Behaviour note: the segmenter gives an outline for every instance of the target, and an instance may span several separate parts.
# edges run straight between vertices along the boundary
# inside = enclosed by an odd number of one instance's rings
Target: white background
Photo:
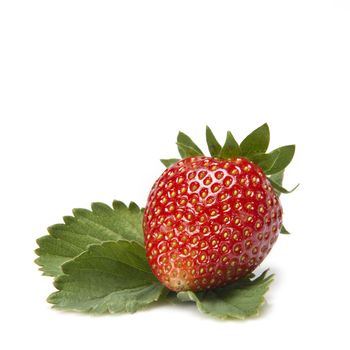
[[[350,116],[350,7],[348,1],[203,1],[132,1],[12,1],[0,1],[0,186],[1,248],[0,317],[2,321],[0,343],[1,349],[97,349],[128,348],[177,349],[181,348],[280,349],[320,348],[349,349],[349,292],[348,275],[350,243],[349,192],[349,129],[346,124]],[[179,129],[189,133],[204,149],[204,128],[208,123],[222,141],[228,128],[240,139],[266,120],[271,126],[272,148],[286,144],[297,143],[296,157],[287,174],[286,187],[302,183],[295,193],[283,197],[286,225],[294,234],[281,237],[261,267],[268,268],[277,276],[267,296],[268,303],[259,318],[243,321],[217,321],[202,315],[191,305],[157,307],[131,315],[95,317],[51,310],[45,299],[53,289],[50,278],[41,276],[33,262],[36,238],[45,234],[47,226],[58,222],[75,207],[88,207],[92,201],[112,202],[114,198],[144,205],[150,188],[163,169],[158,159],[176,156],[175,138]]]

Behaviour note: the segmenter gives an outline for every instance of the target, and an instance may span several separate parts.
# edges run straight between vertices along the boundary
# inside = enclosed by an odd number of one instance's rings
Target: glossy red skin
[[[223,160],[207,157],[194,157],[179,161],[167,169],[155,183],[150,193],[144,215],[144,228],[146,255],[153,272],[160,282],[170,289],[176,291],[188,290],[197,291],[221,286],[234,281],[248,274],[258,266],[270,251],[278,236],[282,223],[282,209],[279,200],[262,170],[257,166],[245,158],[237,158],[230,160]]]

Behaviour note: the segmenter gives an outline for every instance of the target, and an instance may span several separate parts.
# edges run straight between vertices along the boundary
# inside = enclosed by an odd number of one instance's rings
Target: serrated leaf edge
[[[82,211],[84,210],[90,213],[94,211],[94,207],[97,205],[103,205],[111,210],[117,210],[122,208],[131,210],[131,211],[143,213],[145,208],[140,208],[135,202],[131,201],[128,207],[124,202],[117,200],[113,200],[111,207],[106,204],[102,202],[92,202],[90,206],[91,210],[83,208],[76,208],[72,209],[73,216],[67,216],[70,218],[77,218],[76,212],[81,210]],[[35,241],[38,247],[33,251],[38,257],[34,259],[34,263],[38,266],[38,270],[42,272],[42,276],[55,277],[45,271],[44,272],[45,265],[40,263],[40,257],[47,255],[51,255],[56,256],[52,254],[41,254],[40,251],[41,246],[40,245],[40,240],[46,237],[50,236],[55,239],[63,241],[68,244],[77,248],[77,246],[70,242],[65,241],[58,237],[56,237],[50,232],[50,228],[56,225],[66,225],[66,223],[59,223],[57,224],[50,225],[47,229],[48,234],[47,234],[36,239]],[[87,245],[86,249],[74,257],[73,258],[66,256],[70,259],[63,263],[61,266],[77,257],[86,252],[90,245],[98,244],[100,243],[94,243]],[[88,236],[94,238],[93,236],[87,234],[83,236]],[[79,233],[74,233],[77,235],[82,235]],[[64,216],[63,219],[68,217]]]

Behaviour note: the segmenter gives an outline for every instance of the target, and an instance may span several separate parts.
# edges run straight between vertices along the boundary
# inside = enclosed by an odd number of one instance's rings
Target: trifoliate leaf
[[[173,164],[179,161],[181,159],[174,158],[170,158],[172,159],[162,159],[160,160],[164,166],[165,165],[168,168],[169,167]]]
[[[266,123],[256,129],[251,133],[241,142],[240,147],[243,155],[248,155],[258,153],[265,153],[268,148],[270,139],[270,134],[268,125]]]
[[[268,289],[273,279],[273,275],[266,276],[267,274],[267,270],[254,280],[248,279],[243,279],[225,287],[210,290],[203,292],[179,292],[177,296],[182,301],[192,301],[196,303],[198,309],[204,313],[217,318],[226,319],[244,319],[248,317],[258,315],[259,311],[265,300],[264,296]]]
[[[64,224],[57,224],[48,228],[49,235],[41,237],[37,241],[39,247],[35,253],[40,256],[36,261],[44,275],[53,276],[57,276],[62,273],[61,266],[64,262],[69,260],[86,250],[88,245],[105,241],[112,240],[116,241],[120,239],[134,240],[143,245],[143,233],[142,224],[143,212],[133,201],[128,207],[120,201],[113,201],[113,208],[101,203],[92,203],[91,210],[81,209],[73,209],[73,216],[68,216],[64,217]]]
[[[210,128],[207,125],[206,130],[206,139],[208,147],[208,149],[212,157],[218,157],[222,148]]]
[[[228,131],[227,134],[225,143],[220,152],[219,157],[225,159],[227,159],[241,155],[240,154],[240,148],[238,144],[230,131]]]
[[[274,166],[275,163],[278,157],[279,152],[274,152],[276,153],[269,153],[257,154],[249,156],[249,159],[260,167],[265,173]]]
[[[266,173],[267,174],[274,174],[279,172],[283,170],[289,165],[293,158],[295,153],[295,145],[288,145],[279,148],[271,152],[270,154],[274,154],[278,157],[277,158],[274,164]]]
[[[203,153],[197,145],[193,142],[191,138],[182,132],[178,133],[177,141],[178,149],[181,156],[183,158],[195,156],[201,156],[205,155]]]
[[[291,193],[298,188],[299,184],[295,186],[292,190],[288,190],[283,187],[277,183],[275,182],[270,178],[269,179],[269,180],[272,186],[276,191],[284,194],[288,194]]]
[[[134,312],[159,299],[165,291],[165,287],[161,285],[151,271],[146,258],[144,247],[138,243],[120,240],[89,246],[87,251],[66,263],[62,267],[64,274],[56,278],[54,283],[58,291],[49,296],[48,302],[54,304],[55,308],[66,310],[100,313]]]

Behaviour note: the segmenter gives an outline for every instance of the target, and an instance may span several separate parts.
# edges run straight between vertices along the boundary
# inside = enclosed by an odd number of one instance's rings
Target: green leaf
[[[179,132],[177,139],[177,143],[179,152],[182,158],[185,158],[195,156],[202,156],[204,155],[202,151],[200,149],[191,139],[191,138],[182,132]]]
[[[222,148],[213,133],[209,127],[210,126],[206,126],[206,139],[208,147],[208,149],[212,157],[218,157],[220,153]]]
[[[274,154],[278,156],[274,164],[267,172],[268,175],[277,173],[283,170],[289,165],[293,158],[295,153],[295,145],[289,145],[278,148],[270,153],[270,154]]]
[[[134,312],[159,299],[164,292],[165,287],[161,285],[151,271],[146,259],[144,247],[138,243],[120,240],[89,246],[87,251],[66,263],[62,267],[64,274],[56,278],[54,283],[58,291],[49,296],[48,302],[54,304],[55,308],[67,310],[97,313],[105,313]]]
[[[160,160],[164,166],[165,165],[168,168],[169,167],[173,164],[179,161],[181,159],[172,158],[170,159],[162,159]]]
[[[276,153],[269,153],[257,154],[249,156],[249,159],[260,167],[265,173],[274,166],[275,163],[278,157],[279,152],[274,152]]]
[[[37,240],[39,247],[35,252],[39,257],[35,261],[39,266],[44,275],[53,276],[57,276],[62,273],[61,266],[64,262],[69,260],[85,251],[90,244],[94,244],[110,240],[117,240],[121,239],[134,240],[143,245],[143,232],[142,225],[143,211],[132,201],[128,207],[120,201],[113,201],[113,208],[101,203],[92,203],[91,210],[81,209],[73,209],[74,216],[68,216],[64,217],[64,224],[57,224],[48,228],[49,235],[43,236]]]
[[[290,234],[290,232],[286,229],[284,225],[283,224],[280,232],[282,234]]]
[[[198,309],[202,312],[211,316],[222,319],[244,319],[253,316],[258,315],[259,311],[265,300],[264,296],[268,289],[273,279],[273,275],[266,276],[267,274],[267,270],[254,280],[248,279],[244,279],[225,287],[197,293],[191,292],[178,292],[178,298],[182,301],[192,301],[196,303]]]
[[[181,153],[182,158],[194,157],[198,156],[202,156],[203,154],[199,152],[195,149],[189,146],[183,145],[185,144],[177,143],[178,148],[180,155]]]
[[[256,129],[251,133],[241,142],[240,147],[243,155],[248,155],[258,153],[265,153],[268,148],[270,139],[270,134],[268,125],[266,123]]]
[[[225,159],[227,159],[235,157],[240,155],[240,148],[238,144],[230,131],[228,131],[227,134],[225,143],[220,152],[219,157]]]
[[[283,170],[279,172],[270,176],[269,179],[281,186],[282,186],[284,177],[284,170]],[[275,189],[275,193],[276,192],[279,197],[281,193]]]
[[[287,194],[291,193],[299,187],[299,184],[295,186],[292,190],[288,190],[283,187],[277,183],[275,182],[270,178],[269,179],[269,180],[274,189],[278,191],[277,192],[285,194]]]
[[[273,179],[271,180],[278,184],[282,186],[283,184],[284,174],[284,170],[283,170],[279,172],[271,175],[270,177],[269,175],[269,179]]]

